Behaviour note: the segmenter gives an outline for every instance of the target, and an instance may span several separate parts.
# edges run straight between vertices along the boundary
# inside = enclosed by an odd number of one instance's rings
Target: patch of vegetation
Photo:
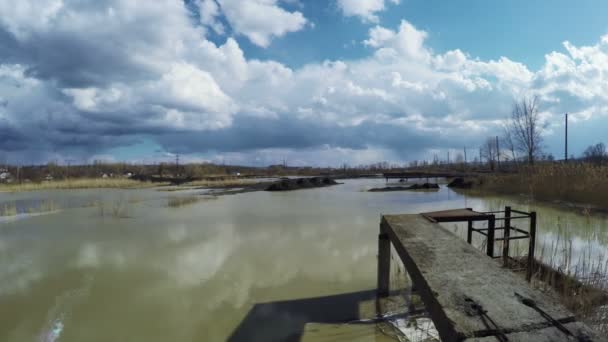
[[[0,217],[16,216],[18,213],[16,205],[14,203],[12,204],[4,204],[4,205],[0,207]]]
[[[45,200],[37,207],[32,207],[28,208],[28,213],[32,214],[37,213],[52,212],[60,210],[60,209],[59,205],[55,202],[51,200]]]
[[[59,205],[55,202],[51,200],[45,200],[38,205],[26,208],[23,209],[23,213],[33,214],[53,212],[60,210]],[[5,216],[3,217],[16,216],[21,212],[17,208],[16,202],[9,204],[5,204],[2,206],[0,206],[0,217]]]
[[[128,211],[128,207],[129,203],[125,198],[121,196],[121,197],[114,200],[113,202],[109,203],[101,200],[96,203],[99,213],[100,217],[125,218],[129,218]]]
[[[216,199],[216,196],[204,196],[206,197],[198,196],[173,196],[168,198],[167,203],[167,207],[173,208],[177,208],[193,204],[202,201],[206,201]]]
[[[82,189],[105,188],[117,188],[124,189],[153,187],[167,185],[162,183],[143,182],[126,178],[80,178],[82,179],[77,179],[53,181],[47,181],[36,183],[31,182],[19,184],[15,183],[5,184],[0,184],[0,192],[40,191],[41,190],[72,189]]]
[[[604,206],[608,203],[608,167],[594,164],[584,163],[555,164],[551,163],[522,167],[517,173],[505,174],[490,174],[480,177],[478,181],[474,183],[474,187],[480,190],[494,192],[503,194],[526,195],[538,200],[553,201],[559,201]]]

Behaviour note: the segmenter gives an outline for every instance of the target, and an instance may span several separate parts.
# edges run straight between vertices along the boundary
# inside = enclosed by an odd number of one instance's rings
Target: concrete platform
[[[443,341],[606,341],[576,319],[567,309],[544,294],[534,289],[521,277],[501,267],[498,263],[439,225],[420,215],[383,215],[380,229],[379,254],[379,275],[378,282],[380,294],[387,292],[390,255],[385,246],[392,244],[403,262]],[[566,328],[566,333],[557,327]]]

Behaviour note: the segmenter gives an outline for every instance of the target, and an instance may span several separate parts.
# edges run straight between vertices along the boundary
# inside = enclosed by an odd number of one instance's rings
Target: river
[[[538,214],[537,255],[552,261],[561,260],[564,253],[570,255],[567,267],[574,268],[583,260],[602,260],[608,246],[608,222],[606,216],[527,202],[521,199],[492,196],[474,197],[452,191],[444,186],[438,191],[368,193],[366,189],[384,186],[384,179],[352,179],[333,187],[285,192],[256,192],[210,198],[181,207],[168,207],[168,198],[198,194],[203,190],[168,192],[155,189],[131,190],[80,190],[14,193],[0,193],[0,205],[15,204],[19,211],[52,201],[51,212],[0,218],[0,341],[164,341],[182,341],[267,340],[274,336],[305,338],[312,341],[325,340],[385,341],[392,340],[369,323],[350,327],[338,323],[340,294],[352,294],[370,302],[376,279],[377,232],[381,214],[413,213],[454,208],[471,207],[477,210],[497,210],[509,205],[522,210],[536,210]],[[304,324],[314,315],[319,317],[318,324]],[[446,225],[458,234],[464,233],[460,226]]]

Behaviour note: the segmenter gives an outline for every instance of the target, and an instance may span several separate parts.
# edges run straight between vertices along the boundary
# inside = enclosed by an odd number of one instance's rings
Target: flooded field
[[[342,310],[358,311],[373,317],[371,306],[376,279],[377,232],[381,214],[413,213],[453,208],[471,207],[477,210],[496,210],[508,205],[524,210],[538,211],[537,254],[553,262],[565,260],[565,267],[577,268],[586,260],[602,262],[608,246],[608,220],[606,216],[551,206],[530,204],[518,199],[493,197],[470,197],[443,187],[438,191],[368,193],[364,190],[385,185],[383,179],[357,179],[333,187],[276,193],[260,192],[214,197],[204,195],[204,190],[169,192],[154,189],[132,190],[81,190],[14,193],[0,193],[0,205],[18,213],[0,217],[0,341],[250,341],[267,341],[270,337],[297,338],[313,341],[345,340],[382,341],[392,339],[372,324],[345,326],[339,320]],[[339,308],[344,294],[359,298],[363,304],[357,308]],[[276,308],[292,313],[278,318],[271,316]],[[309,325],[310,317],[320,318]],[[460,234],[458,227],[447,225]]]

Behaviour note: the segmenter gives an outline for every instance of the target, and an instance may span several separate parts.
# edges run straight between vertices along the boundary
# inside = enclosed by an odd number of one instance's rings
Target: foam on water
[[[40,213],[20,213],[16,215],[10,216],[0,216],[0,223],[11,222],[25,219],[38,216],[45,215],[54,214],[59,212],[59,210],[55,210],[57,211],[51,211]]]
[[[80,286],[74,289],[67,291],[56,297],[55,305],[51,309],[47,315],[47,318],[45,326],[39,340],[41,342],[58,342],[65,327],[65,323],[71,312],[75,304],[87,297],[88,297],[93,280],[93,276],[86,276]]]

